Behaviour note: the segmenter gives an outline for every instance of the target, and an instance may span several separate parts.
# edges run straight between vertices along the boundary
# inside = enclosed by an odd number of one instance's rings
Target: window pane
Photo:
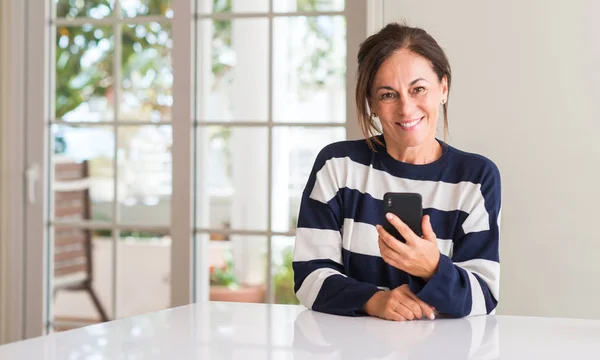
[[[326,11],[343,11],[345,7],[345,0],[274,0],[273,4],[274,12],[297,12],[295,11],[303,12]]]
[[[346,71],[346,31],[345,18],[341,16],[322,16],[318,17],[307,17],[275,18],[273,38],[274,43],[273,66],[273,108],[275,121],[322,122],[346,122],[346,98],[345,81]]]
[[[122,318],[165,309],[170,307],[171,238],[168,234],[152,233],[134,230],[123,230],[120,237],[118,255],[117,309],[119,318]]]
[[[312,17],[277,18],[273,22],[273,115],[275,121],[327,122],[346,122],[346,24],[343,16],[320,16]]]
[[[101,314],[103,311],[109,320],[113,318],[112,300],[113,278],[113,244],[110,230],[94,230],[57,227],[54,231],[54,268],[48,273],[53,274],[53,291],[48,292],[54,295],[51,299],[53,312],[49,319],[57,324],[53,325],[55,330],[64,330],[89,324],[101,322],[102,318]],[[97,303],[93,302],[96,297]]]
[[[273,138],[273,188],[272,222],[274,231],[294,231],[296,227],[301,197],[305,186],[317,155],[322,148],[328,144],[345,139],[345,128],[324,128],[278,127],[274,129]]]
[[[120,223],[142,225],[165,226],[170,225],[172,183],[172,126],[128,126],[119,128],[118,177],[118,195],[120,210]]]
[[[266,302],[267,242],[265,237],[260,236],[232,235],[225,240],[210,240],[208,260],[209,267],[210,301],[257,302]]]
[[[267,224],[267,198],[268,194],[267,181],[267,128],[221,127],[197,127],[196,184],[196,218],[198,227],[242,229],[249,230],[266,230]]]
[[[92,122],[112,120],[114,116],[113,62],[114,44],[113,30],[107,26],[96,27],[91,25],[85,25],[80,27],[58,27],[56,37],[56,87],[55,118],[69,121]]]
[[[87,17],[97,19],[107,18],[113,14],[115,0],[55,0],[56,6],[56,16],[59,18],[78,18]]]
[[[197,11],[199,14],[222,13],[231,13],[233,12],[238,13],[261,12],[268,12],[269,4],[269,0],[196,0]]]
[[[197,80],[196,116],[198,120],[220,121],[243,120],[266,121],[268,114],[268,19],[237,19],[231,20],[199,21],[198,38]]]
[[[300,304],[294,292],[294,275],[292,267],[294,248],[294,237],[273,236],[272,239],[272,253],[273,257],[272,262],[272,268],[273,288],[275,296],[275,303],[280,304]]]
[[[122,27],[123,44],[122,49],[122,90],[119,120],[140,121],[163,121],[171,119],[173,73],[171,62],[171,51],[172,47],[171,24],[149,23],[151,24],[129,24]]]
[[[121,8],[123,17],[152,16],[162,15],[171,18],[173,17],[172,0],[120,0]]]
[[[56,219],[67,220],[90,220],[110,222],[113,218],[114,184],[114,146],[115,138],[113,129],[109,127],[73,127],[53,125],[52,130],[54,145],[54,155],[52,159],[54,166],[55,180],[52,184],[55,198],[55,206],[54,215]]]
[[[267,199],[268,195],[267,180],[268,173],[267,166],[267,129],[255,127],[205,127],[199,126],[196,131],[196,186],[195,190],[197,227],[206,228],[257,230],[267,230]]]

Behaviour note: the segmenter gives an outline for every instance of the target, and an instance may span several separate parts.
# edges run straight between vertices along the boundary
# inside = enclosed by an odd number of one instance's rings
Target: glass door
[[[50,105],[47,118],[48,134],[48,193],[47,234],[49,255],[48,262],[48,326],[52,332],[168,308],[170,303],[172,161],[173,132],[171,123],[173,102],[172,31],[173,8],[170,0],[53,0],[50,6]]]

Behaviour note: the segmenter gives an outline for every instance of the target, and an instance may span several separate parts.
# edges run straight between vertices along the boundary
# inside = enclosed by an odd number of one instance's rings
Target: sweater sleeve
[[[501,183],[499,171],[493,162],[483,173],[479,189],[480,193],[475,197],[471,210],[462,225],[460,233],[454,240],[453,254],[451,258],[441,254],[438,269],[434,275],[422,288],[415,292],[420,299],[436,308],[440,313],[454,317],[461,317],[488,314],[492,314],[497,306],[499,295],[499,279],[500,275],[499,252],[499,244],[501,213]]]
[[[379,289],[373,284],[360,282],[345,275],[345,271],[342,252],[343,207],[337,181],[338,175],[336,171],[334,162],[328,161],[328,150],[326,146],[317,157],[302,197],[299,214],[294,251],[293,269],[294,273],[294,291],[301,304],[312,310],[333,314],[351,316],[365,315],[361,308]]]

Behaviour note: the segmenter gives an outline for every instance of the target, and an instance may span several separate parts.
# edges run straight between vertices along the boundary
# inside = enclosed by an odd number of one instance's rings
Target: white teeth
[[[414,126],[419,123],[419,122],[421,119],[408,123],[400,123],[400,127],[401,126],[405,128],[410,128]]]

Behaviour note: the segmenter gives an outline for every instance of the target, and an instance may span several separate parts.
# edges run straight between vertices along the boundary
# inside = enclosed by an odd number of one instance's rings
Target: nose
[[[406,117],[404,116],[409,116],[413,113],[415,108],[416,108],[416,104],[414,100],[409,96],[405,95],[406,96],[401,96],[400,99],[397,110],[401,116]]]

